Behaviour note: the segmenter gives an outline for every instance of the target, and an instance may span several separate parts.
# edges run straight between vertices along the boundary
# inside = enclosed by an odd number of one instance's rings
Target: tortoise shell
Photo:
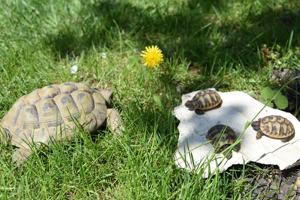
[[[209,140],[214,147],[215,148],[215,152],[219,153],[223,151],[227,148],[234,144],[237,141],[237,137],[235,131],[230,127],[226,125],[220,124],[214,126],[209,129],[206,135],[206,139]],[[237,144],[233,146],[233,150],[238,151],[240,148],[240,144]],[[229,156],[226,158],[231,158],[231,154],[226,155]]]
[[[206,111],[214,109],[220,107],[222,103],[222,100],[219,94],[214,90],[206,89],[208,90],[202,90],[195,94],[195,96],[191,99],[193,100],[188,100],[185,104],[185,106],[189,108],[191,110],[196,110],[194,111],[198,114],[203,114],[205,110]]]
[[[106,101],[100,91],[81,83],[72,83],[68,82],[68,83],[50,85],[34,91],[21,97],[12,107],[4,117],[1,122],[1,125],[5,131],[11,138],[11,144],[21,148],[27,145],[28,140],[47,144],[52,136],[57,139],[68,138],[72,137],[74,132],[70,131],[75,128],[77,122],[83,126],[86,131],[91,132],[96,130],[105,122],[107,115],[107,110]],[[66,130],[65,135],[55,134],[61,129]]]
[[[264,135],[270,138],[282,140],[284,142],[286,142],[290,140],[294,137],[295,133],[295,131],[292,123],[287,119],[281,116],[275,115],[271,115],[259,119],[251,124],[254,130],[258,131],[257,132],[256,138],[259,139]]]

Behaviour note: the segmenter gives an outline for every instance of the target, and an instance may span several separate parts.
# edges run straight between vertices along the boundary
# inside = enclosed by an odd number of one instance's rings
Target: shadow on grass
[[[145,8],[141,8],[128,3],[113,1],[98,1],[94,4],[85,4],[78,17],[69,23],[61,25],[58,33],[49,36],[48,41],[55,53],[64,56],[70,54],[80,54],[81,51],[89,49],[94,45],[99,46],[114,47],[119,46],[120,37],[123,40],[130,39],[137,41],[142,49],[144,45],[151,44],[158,44],[170,58],[174,54],[182,55],[190,61],[210,66],[216,62],[223,63],[230,61],[237,62],[241,62],[249,66],[258,64],[257,48],[264,44],[272,45],[276,43],[284,46],[287,42],[293,30],[296,34],[299,30],[300,17],[299,12],[300,8],[290,10],[283,7],[274,10],[267,6],[262,12],[257,14],[251,10],[242,17],[240,21],[227,21],[218,17],[217,12],[226,12],[231,9],[230,4],[215,0],[214,4],[201,1],[190,0],[187,4],[178,5],[179,9],[175,11],[170,11],[166,8],[165,10],[152,6]],[[299,36],[294,35],[293,45],[299,45]]]
[[[144,8],[120,1],[105,1],[96,0],[94,4],[82,3],[82,8],[78,17],[65,22],[59,25],[57,33],[48,36],[46,41],[52,48],[55,54],[63,57],[67,55],[76,55],[95,46],[99,47],[118,48],[128,40],[136,42],[141,49],[150,44],[158,44],[163,50],[167,57],[171,58],[175,55],[179,55],[191,63],[189,67],[207,71],[212,74],[221,70],[227,63],[240,64],[247,66],[247,70],[258,70],[260,63],[258,48],[263,44],[271,46],[275,44],[285,46],[290,37],[292,31],[294,31],[293,46],[299,45],[299,38],[298,34],[300,27],[296,25],[300,23],[300,7],[296,7],[292,10],[282,6],[276,9],[268,6],[256,13],[254,8],[235,20],[226,20],[219,16],[217,12],[226,13],[232,9],[230,3],[225,3],[221,0],[212,2],[189,0],[187,4],[178,5],[176,10],[167,7],[149,6]],[[219,80],[212,80],[209,75],[205,80],[201,78],[194,79],[187,87],[196,89],[200,86],[217,85]],[[143,110],[140,117],[144,121],[148,121],[151,130],[157,116],[157,111],[151,110]],[[173,74],[164,74],[160,81],[167,87],[174,88]],[[168,115],[164,114],[157,120],[162,133],[168,128],[162,119],[167,119]]]

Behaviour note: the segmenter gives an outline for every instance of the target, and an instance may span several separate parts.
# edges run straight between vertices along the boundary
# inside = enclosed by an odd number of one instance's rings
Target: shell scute
[[[35,104],[37,111],[39,114],[39,123],[57,123],[57,125],[59,125],[64,122],[63,121],[60,113],[58,108],[53,99],[42,99]]]
[[[68,83],[61,84],[59,88],[60,88],[61,93],[64,93],[69,94],[78,89],[76,85],[76,84],[70,82],[66,82]]]
[[[35,106],[33,105],[27,105],[21,110],[20,115],[20,119],[24,119],[23,124],[21,125],[24,129],[31,128],[35,128],[33,129],[39,128],[39,118],[37,110]]]
[[[94,108],[94,101],[91,95],[88,93],[84,91],[80,91],[76,90],[71,95],[75,102],[79,110],[83,110],[81,111],[86,114],[91,113]]]
[[[77,83],[76,86],[77,86],[77,90],[85,91],[91,93],[91,88],[85,84],[81,83]]]
[[[71,95],[67,94],[60,94],[54,98],[54,100],[59,109],[62,116],[62,118],[68,119],[72,116],[77,116],[77,118],[80,114],[76,104],[74,100]]]
[[[59,88],[51,86],[47,86],[41,89],[37,90],[38,96],[39,94],[40,99],[47,98],[52,98],[59,94],[60,92]]]
[[[97,126],[100,126],[105,122],[107,114],[107,109],[105,104],[96,103],[95,106],[95,108],[92,113],[94,114],[97,122]]]
[[[230,127],[226,125],[221,124],[217,124],[209,129],[206,135],[206,139],[209,140],[212,145],[213,145],[216,152],[219,153],[226,149],[228,147],[234,144],[237,140],[237,136],[234,130]],[[239,143],[234,146],[233,145],[233,150],[238,151],[239,151],[240,147],[240,145]],[[229,154],[225,157],[229,158],[231,157],[231,153],[229,151]]]
[[[41,101],[41,99],[38,93],[38,90],[36,90],[32,92],[27,95],[23,96],[23,100],[25,104],[32,104],[32,105],[39,101],[40,99]]]

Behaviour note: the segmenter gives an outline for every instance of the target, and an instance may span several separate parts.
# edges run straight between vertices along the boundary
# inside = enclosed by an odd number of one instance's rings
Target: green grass
[[[261,171],[257,166],[246,165],[206,179],[201,179],[201,174],[193,174],[176,168],[173,159],[178,137],[177,122],[171,111],[179,103],[181,94],[176,91],[176,87],[180,85],[183,93],[207,87],[215,87],[220,91],[241,90],[254,94],[269,83],[270,66],[265,66],[259,49],[265,44],[271,49],[280,46],[280,60],[287,66],[299,66],[300,25],[300,4],[298,0],[239,0],[217,1],[193,0],[155,0],[151,1],[139,0],[77,0],[71,1],[51,0],[47,1],[33,0],[2,0],[0,6],[0,118],[4,115],[18,98],[34,89],[48,84],[69,81],[81,81],[91,84],[114,89],[114,104],[121,112],[126,128],[123,136],[117,138],[112,136],[109,131],[105,131],[94,137],[79,131],[73,141],[54,144],[51,148],[38,151],[22,168],[16,168],[10,158],[12,151],[10,147],[1,146],[0,169],[0,199],[250,199],[250,191],[244,189],[251,187],[246,182],[246,178]],[[165,53],[165,62],[158,70],[152,71],[141,65],[140,52],[146,45],[157,44]],[[80,68],[76,75],[70,74],[70,67],[76,63]],[[104,51],[107,55],[106,60],[100,56]]]

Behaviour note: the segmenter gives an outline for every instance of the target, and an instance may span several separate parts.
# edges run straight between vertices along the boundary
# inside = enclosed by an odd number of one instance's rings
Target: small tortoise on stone
[[[239,151],[240,147],[240,145],[241,144],[237,143],[236,144],[237,138],[235,131],[230,127],[222,124],[218,124],[209,129],[206,136],[206,139],[209,140],[214,147],[216,153],[219,153],[223,151],[232,145],[232,150],[237,151]],[[231,151],[226,154],[225,156],[229,159],[231,158]]]
[[[222,102],[222,100],[220,96],[217,92],[213,90],[208,89],[206,90],[202,90],[197,93],[192,99],[193,100],[188,100],[185,104],[185,106],[191,110],[195,110],[196,113],[200,115],[205,113],[203,112],[214,109],[215,109],[221,106]]]
[[[71,139],[74,135],[74,130],[77,122],[89,133],[95,132],[99,127],[106,123],[114,133],[121,133],[122,129],[120,114],[114,109],[106,107],[111,103],[112,90],[92,88],[84,84],[67,82],[62,84],[54,84],[35,90],[29,94],[22,96],[11,108],[1,121],[0,126],[2,142],[6,142],[10,141],[12,145],[18,147],[13,155],[13,160],[20,164],[32,153],[30,146],[34,143],[40,143],[48,145],[52,139],[58,140],[67,139]]]
[[[290,140],[294,137],[295,133],[295,131],[292,123],[284,117],[275,115],[271,115],[258,119],[258,121],[254,121],[251,125],[256,132],[257,130],[257,133],[256,138],[259,139],[264,135],[271,138],[281,140],[282,142],[286,142]]]

